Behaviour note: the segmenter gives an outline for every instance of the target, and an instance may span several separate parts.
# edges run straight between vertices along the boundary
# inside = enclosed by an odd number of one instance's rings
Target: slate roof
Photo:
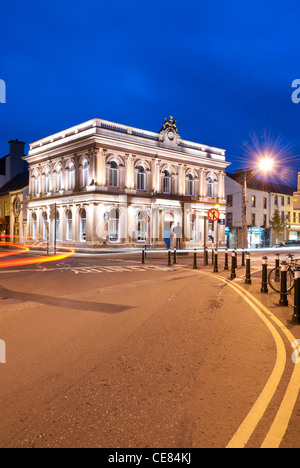
[[[0,190],[0,196],[7,195],[10,191],[19,190],[25,187],[29,184],[29,175],[28,171],[25,172],[20,174],[15,177],[4,185]]]
[[[297,188],[284,185],[274,182],[269,182],[257,180],[254,174],[248,173],[247,176],[247,188],[262,191],[270,193],[277,193],[286,195],[293,196],[293,193],[297,191]],[[241,185],[245,184],[244,183],[244,172],[238,172],[233,174],[227,173],[225,174],[229,177]]]

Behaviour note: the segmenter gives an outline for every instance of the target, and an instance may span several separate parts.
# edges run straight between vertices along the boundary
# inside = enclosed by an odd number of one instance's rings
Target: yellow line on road
[[[286,363],[286,351],[284,343],[279,333],[269,320],[259,309],[254,303],[255,302],[262,308],[268,311],[268,316],[272,315],[255,297],[238,285],[230,282],[224,277],[208,273],[200,272],[203,274],[214,278],[223,280],[243,298],[263,321],[273,336],[276,345],[277,355],[275,365],[271,375],[258,399],[241,425],[233,437],[228,444],[226,448],[244,448],[258,425],[269,405],[278,387],[285,369]],[[280,321],[281,327],[283,326]]]
[[[277,414],[269,431],[261,447],[262,448],[279,448],[286,432],[298,397],[300,386],[300,365],[296,363],[287,389]],[[294,335],[287,329],[279,319],[275,316],[259,301],[250,293],[237,284],[236,286],[248,295],[254,302],[258,304],[261,308],[280,329],[284,333],[291,345],[296,339]]]

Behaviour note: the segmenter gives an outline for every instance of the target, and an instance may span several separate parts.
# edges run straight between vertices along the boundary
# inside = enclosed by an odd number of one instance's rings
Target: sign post
[[[216,239],[214,239],[214,240],[216,244],[216,248],[218,249],[218,222],[220,218],[220,213],[218,209],[214,208],[210,210],[209,209],[208,215],[208,219],[212,221],[213,222],[217,222],[216,233]]]

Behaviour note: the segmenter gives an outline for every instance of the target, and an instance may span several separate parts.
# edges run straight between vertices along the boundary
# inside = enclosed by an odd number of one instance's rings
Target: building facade
[[[160,132],[155,133],[97,119],[85,123],[31,144],[29,154],[24,158],[29,164],[28,225],[28,237],[44,242],[49,238],[52,245],[56,237],[57,244],[76,248],[137,247],[145,244],[154,248],[161,248],[178,246],[184,248],[203,246],[205,231],[209,242],[217,241],[221,246],[225,241],[225,170],[227,166],[224,150],[182,140],[179,135],[176,123],[171,116],[165,122]],[[223,223],[216,225],[206,219],[208,211],[218,205]]]
[[[28,180],[29,178],[27,170],[26,172],[17,175],[0,189],[0,232],[2,241],[16,242],[25,243],[27,238],[27,209],[28,187]]]
[[[280,184],[261,181],[256,178],[253,171],[249,170],[247,173],[247,239],[248,248],[268,247],[284,240],[295,239],[295,225],[299,218],[294,209],[293,204],[293,198],[294,188]],[[227,213],[226,220],[226,242],[228,247],[233,248],[243,247],[243,223],[244,189],[245,171],[241,170],[231,174],[226,174],[225,184],[226,188]],[[286,221],[286,229],[279,235],[272,231],[270,223],[276,210],[278,210],[282,219]]]

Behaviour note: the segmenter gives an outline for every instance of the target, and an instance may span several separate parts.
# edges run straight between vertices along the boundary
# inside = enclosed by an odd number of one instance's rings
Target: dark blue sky
[[[299,0],[282,1],[256,0],[178,1],[166,2],[154,0],[147,2],[132,0],[118,1],[87,0],[83,2],[58,0],[46,1],[18,1],[1,3],[1,41],[0,79],[5,80],[7,88],[7,104],[0,104],[0,156],[8,153],[7,140],[18,138],[29,143],[95,117],[158,132],[166,116],[173,115],[177,121],[181,138],[227,149],[227,158],[235,169],[251,165],[251,150],[263,148],[266,143],[280,153],[281,162],[286,183],[295,183],[295,175],[300,168],[300,105],[292,104],[292,80],[300,78],[300,5]]]

